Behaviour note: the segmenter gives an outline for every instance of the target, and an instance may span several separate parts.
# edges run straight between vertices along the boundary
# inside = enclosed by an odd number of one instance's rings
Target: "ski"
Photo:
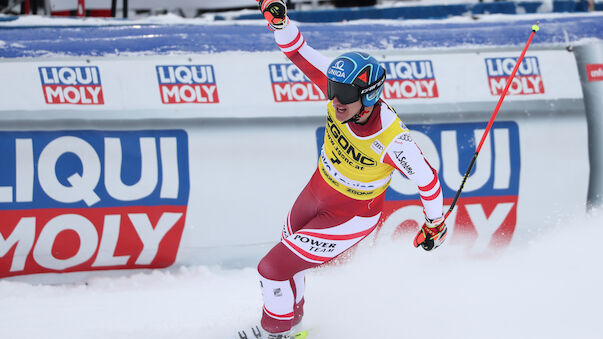
[[[264,331],[258,326],[254,326],[244,330],[238,331],[237,335],[235,335],[235,339],[250,339],[273,338],[283,338],[285,337],[291,339],[304,339],[308,338],[309,332],[311,330],[300,330],[288,335],[282,334],[269,334]]]
[[[301,331],[296,333],[292,336],[292,338],[297,339],[304,339],[308,337],[308,331],[304,330]]]

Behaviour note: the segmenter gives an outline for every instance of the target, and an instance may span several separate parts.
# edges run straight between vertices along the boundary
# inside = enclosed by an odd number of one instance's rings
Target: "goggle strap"
[[[377,88],[381,86],[384,82],[386,77],[384,72],[380,78],[375,82],[368,87],[364,89],[361,89],[360,94],[363,95],[364,95],[373,91]]]

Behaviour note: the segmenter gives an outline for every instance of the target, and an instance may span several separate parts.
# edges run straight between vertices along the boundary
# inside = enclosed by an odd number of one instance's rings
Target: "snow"
[[[543,224],[543,233],[527,244],[515,241],[513,247],[496,256],[475,255],[450,244],[429,253],[413,248],[409,236],[375,246],[362,246],[350,260],[342,264],[309,271],[307,278],[305,326],[313,330],[310,339],[357,338],[538,338],[602,338],[603,275],[600,260],[603,256],[599,241],[603,237],[602,208],[586,216]],[[257,323],[262,302],[255,268],[231,269],[220,267],[193,266],[140,272],[126,276],[101,276],[88,278],[85,284],[38,285],[13,279],[0,280],[1,338],[149,339],[154,338],[230,338],[238,328]],[[0,26],[107,25],[107,19],[54,19],[24,15],[15,21],[3,22]],[[173,14],[146,19],[123,21],[109,20],[110,24],[190,24],[233,25],[228,21],[220,22],[207,19],[183,19]],[[502,22],[509,19],[505,14],[479,17],[488,22]],[[410,20],[403,23],[391,21],[392,25],[421,25],[431,21]],[[538,14],[523,18],[558,18],[561,14]],[[448,18],[442,22],[470,22],[473,18]],[[239,24],[265,25],[260,21],[244,21]],[[0,40],[0,48],[8,43]]]
[[[600,321],[603,279],[600,262],[603,253],[598,241],[603,235],[601,216],[602,208],[585,217],[543,226],[544,230],[538,240],[512,248],[496,256],[471,255],[450,243],[429,253],[412,247],[410,238],[403,238],[387,243],[362,247],[345,263],[308,271],[304,326],[313,330],[312,338],[465,338],[600,338],[603,328]],[[84,284],[62,285],[36,285],[14,281],[0,281],[0,309],[4,310],[0,323],[3,338],[126,338],[131,339],[168,338],[230,338],[237,328],[258,322],[260,314],[261,300],[255,268],[235,269],[198,266],[143,272],[129,276],[91,278]]]

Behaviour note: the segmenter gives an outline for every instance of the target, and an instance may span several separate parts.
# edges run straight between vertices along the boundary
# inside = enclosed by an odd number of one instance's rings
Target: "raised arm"
[[[284,29],[275,31],[275,40],[278,46],[293,63],[314,83],[320,88],[326,96],[327,91],[327,81],[326,72],[332,60],[325,56],[308,45],[298,28],[294,23],[290,22]]]
[[[326,96],[327,91],[327,81],[326,72],[332,60],[309,46],[295,23],[290,22],[286,14],[286,6],[282,0],[264,0],[259,2],[260,7],[270,26],[274,31],[275,40],[278,46],[289,59],[314,83],[320,88]]]

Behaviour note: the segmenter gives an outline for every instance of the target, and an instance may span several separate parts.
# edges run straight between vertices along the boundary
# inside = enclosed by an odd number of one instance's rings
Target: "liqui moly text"
[[[296,65],[292,64],[269,64],[268,67],[271,81],[274,99],[275,102],[293,102],[316,101],[326,100],[325,96],[319,88],[319,87],[310,81]]]
[[[85,105],[104,105],[104,100],[100,74],[98,66],[48,66],[38,68],[44,97],[47,104],[62,104]]]
[[[391,61],[380,63],[386,69],[386,80],[384,85],[383,94],[386,99],[415,99],[422,98],[429,99],[438,97],[438,89],[432,62],[429,60],[417,60],[415,61]]]
[[[544,94],[545,91],[539,64],[537,57],[526,57],[522,61],[514,78],[513,79],[508,91],[507,95],[529,95]],[[485,62],[487,73],[489,87],[492,95],[499,96],[502,92],[507,84],[508,79],[511,74],[517,62],[518,58],[514,57],[499,57],[495,58],[486,58]]]
[[[183,104],[185,103],[196,104],[219,103],[219,98],[213,65],[163,65],[156,66],[156,70],[161,100],[163,104]]]
[[[0,132],[0,149],[5,160],[0,166],[0,209],[3,217],[0,226],[0,277],[47,272],[66,272],[111,269],[162,267],[170,266],[175,260],[184,226],[189,192],[187,134],[179,130],[154,130],[150,131],[64,131]]]

